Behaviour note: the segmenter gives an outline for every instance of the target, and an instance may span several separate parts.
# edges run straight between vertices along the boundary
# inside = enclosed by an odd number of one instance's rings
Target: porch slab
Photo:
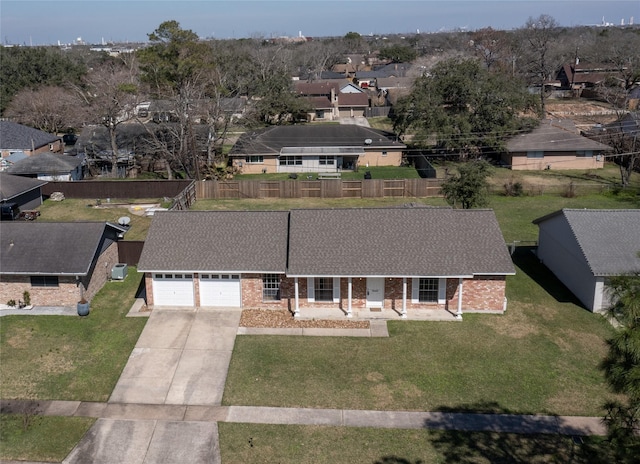
[[[378,311],[366,309],[353,309],[351,317],[348,317],[346,311],[338,308],[300,308],[300,313],[295,318],[299,320],[351,320],[355,321],[396,320],[433,321],[460,321],[456,317],[455,313],[442,309],[435,309],[431,310],[421,309],[416,309],[408,310],[405,318],[399,311],[390,309],[385,309]]]

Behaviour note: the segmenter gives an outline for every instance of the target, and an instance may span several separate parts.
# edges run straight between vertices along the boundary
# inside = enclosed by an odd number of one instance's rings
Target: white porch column
[[[352,317],[352,277],[348,277],[348,296],[347,313],[347,317],[350,318]]]
[[[406,277],[403,277],[403,289],[402,302],[402,306],[401,317],[403,318],[407,318],[407,281]]]
[[[456,319],[462,319],[462,307],[463,287],[463,278],[459,278],[458,293],[458,304],[456,316],[455,315]]]
[[[300,312],[299,311],[299,284],[298,277],[294,277],[294,286],[295,300],[294,317],[295,317],[299,316]]]

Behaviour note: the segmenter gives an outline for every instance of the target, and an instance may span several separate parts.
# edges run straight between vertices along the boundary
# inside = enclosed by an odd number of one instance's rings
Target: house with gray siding
[[[571,209],[563,209],[532,221],[539,227],[539,234],[537,255],[541,262],[592,312],[601,312],[611,303],[606,290],[607,278],[640,270],[640,209],[625,210]]]

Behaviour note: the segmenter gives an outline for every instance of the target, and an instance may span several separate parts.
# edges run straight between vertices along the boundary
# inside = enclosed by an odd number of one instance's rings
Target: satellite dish
[[[129,226],[131,220],[129,217],[125,216],[124,217],[120,217],[118,220],[118,224],[122,226]]]
[[[368,138],[369,139],[365,139],[364,143],[367,145],[373,144],[372,143],[372,139]]]

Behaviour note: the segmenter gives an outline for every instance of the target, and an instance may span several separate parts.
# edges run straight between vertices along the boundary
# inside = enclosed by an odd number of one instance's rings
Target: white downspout
[[[459,277],[458,294],[458,301],[457,312],[455,318],[461,320],[462,318],[462,307],[463,287],[463,279]]]

